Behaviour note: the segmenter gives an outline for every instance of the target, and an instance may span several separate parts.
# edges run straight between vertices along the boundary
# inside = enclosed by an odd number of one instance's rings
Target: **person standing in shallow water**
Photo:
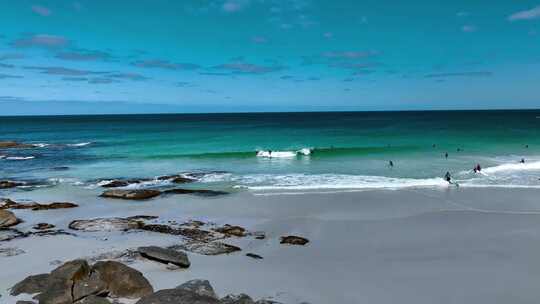
[[[447,151],[445,154],[445,159],[448,159],[448,155],[449,156]]]
[[[394,164],[392,160],[390,160],[389,163],[389,167],[392,168],[394,167]]]

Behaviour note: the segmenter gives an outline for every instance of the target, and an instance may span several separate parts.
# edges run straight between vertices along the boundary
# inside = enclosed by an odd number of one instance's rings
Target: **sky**
[[[540,108],[540,1],[477,1],[299,0],[136,0],[103,1],[99,0],[0,0],[0,115],[27,114],[198,112],[290,111],[333,110],[402,110]]]

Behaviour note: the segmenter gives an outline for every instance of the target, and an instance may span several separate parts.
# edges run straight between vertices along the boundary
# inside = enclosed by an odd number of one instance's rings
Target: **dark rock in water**
[[[142,200],[152,198],[160,195],[162,193],[157,190],[141,189],[137,189],[135,190],[108,190],[104,192],[100,195],[101,197],[121,199],[134,200]]]
[[[215,228],[214,231],[225,234],[225,235],[230,236],[242,237],[246,235],[246,229],[242,227],[238,226],[232,226],[227,224],[221,227]]]
[[[112,303],[108,300],[106,298],[93,295],[86,297],[78,301],[74,302],[74,304],[110,304]]]
[[[104,262],[98,262],[93,266],[92,270],[100,273],[102,279],[106,284],[110,296],[122,298],[129,298],[131,299],[143,297],[153,293],[153,288],[145,277],[138,271],[121,263],[112,261],[108,261]]]
[[[194,241],[190,241],[183,244],[172,247],[175,248],[191,252],[204,255],[214,255],[229,254],[234,252],[241,251],[241,248],[235,246],[220,242],[210,242]]]
[[[281,238],[280,244],[299,245],[305,245],[310,242],[309,241],[309,240],[305,238],[296,236],[285,236]]]
[[[245,294],[234,295],[230,294],[232,295],[228,295],[220,300],[221,304],[252,304],[256,303],[252,300],[252,298]]]
[[[5,189],[12,188],[25,185],[23,184],[25,183],[12,181],[7,180],[0,180],[0,189]]]
[[[166,264],[173,264],[183,268],[187,268],[191,265],[187,255],[183,252],[177,251],[170,249],[163,248],[155,246],[149,246],[147,247],[139,247],[137,250],[143,257]]]
[[[256,259],[263,259],[263,257],[259,255],[252,253],[247,253],[246,256]]]
[[[189,194],[203,196],[209,196],[209,197],[229,194],[228,192],[222,191],[209,190],[201,189],[187,189],[177,188],[175,189],[171,189],[164,191],[164,193],[169,194]]]
[[[264,240],[266,237],[265,233],[260,231],[258,232],[254,232],[250,233],[256,238],[254,239],[260,240]]]
[[[135,219],[129,218],[95,218],[97,219],[81,220],[76,220],[71,222],[68,227],[71,229],[89,232],[106,231],[125,231],[133,229],[139,229],[144,224],[140,221]]]
[[[35,225],[34,224],[33,229],[38,230],[46,230],[55,228],[55,225],[54,225],[47,223],[39,223]]]
[[[206,296],[198,295],[197,293],[184,289],[166,289],[158,291],[150,295],[143,297],[135,304],[201,304],[220,304],[220,301],[214,298]]]
[[[10,293],[10,295],[14,296],[18,296],[20,294],[32,294],[44,292],[46,288],[48,283],[49,274],[39,274],[37,275],[33,275],[26,278],[12,287]]]
[[[13,212],[6,210],[0,210],[0,228],[5,228],[17,225],[21,222],[14,214]]]
[[[135,216],[131,216],[126,218],[126,219],[131,220],[151,220],[159,218],[158,216],[141,215],[137,215]]]
[[[161,181],[165,180],[169,180],[173,183],[177,183],[178,184],[195,182],[196,180],[196,179],[185,177],[181,175],[170,175],[166,176],[161,176],[156,179]]]
[[[148,231],[167,234],[174,235],[180,235],[192,239],[202,241],[207,241],[217,238],[212,232],[204,230],[193,228],[174,228],[170,226],[161,224],[144,224],[140,229]]]
[[[14,148],[35,148],[36,146],[37,145],[21,143],[13,141],[0,141],[0,149],[4,149],[9,148],[9,149]]]
[[[114,180],[110,182],[102,185],[100,186],[106,188],[125,187],[129,185],[129,182],[121,180]]]
[[[16,304],[36,304],[35,302],[31,301],[17,301]]]
[[[218,297],[215,292],[213,288],[208,280],[195,279],[186,282],[176,287],[175,289],[181,289],[190,291],[200,296],[204,296],[216,299],[218,299]]]

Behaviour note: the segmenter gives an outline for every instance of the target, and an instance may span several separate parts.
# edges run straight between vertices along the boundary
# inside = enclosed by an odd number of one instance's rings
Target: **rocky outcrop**
[[[102,185],[101,186],[101,187],[108,188],[125,187],[129,185],[130,184],[128,181],[118,180],[114,180]]]
[[[6,210],[0,210],[0,228],[5,228],[9,227],[14,226],[20,223],[20,221],[15,215],[13,212]]]
[[[191,183],[196,181],[196,179],[185,177],[181,175],[169,175],[165,176],[161,176],[156,179],[161,181],[165,180],[169,180],[170,182],[180,184],[187,183]]]
[[[161,195],[161,192],[157,190],[144,189],[128,190],[122,190],[117,189],[113,190],[108,190],[104,192],[100,195],[101,197],[110,198],[122,199],[131,200],[142,200],[152,198]]]
[[[34,148],[37,146],[32,144],[28,144],[12,141],[0,141],[0,149],[5,149],[24,148]]]
[[[187,268],[191,265],[187,255],[183,252],[170,249],[153,246],[149,246],[147,247],[140,247],[136,250],[140,253],[140,255],[148,259],[162,263],[167,264],[171,264],[176,265],[182,268]]]
[[[211,255],[209,256],[217,255],[228,254],[239,251],[242,249],[236,246],[220,242],[212,242],[192,241],[188,241],[183,244],[174,246],[174,248],[191,252],[204,255]]]
[[[29,209],[35,211],[58,209],[74,208],[79,206],[73,203],[67,202],[55,202],[46,204],[42,204],[34,202],[30,203],[19,203],[9,199],[2,199],[0,202],[0,209]]]
[[[142,227],[143,223],[142,221],[135,217],[136,218],[100,218],[85,220],[75,220],[70,223],[68,227],[71,229],[76,230],[89,232],[106,231],[125,231],[133,229],[138,229]]]
[[[213,288],[208,280],[194,279],[196,280],[191,280],[184,283],[176,287],[176,289],[181,289],[190,291],[195,293],[200,296],[204,296],[216,299],[218,299],[218,297]]]
[[[24,184],[23,182],[19,182],[6,180],[0,180],[0,189],[4,189],[13,188],[20,186],[23,186]]]
[[[226,225],[214,229],[214,231],[224,234],[227,236],[231,236],[242,237],[246,235],[246,229],[242,227],[238,226],[234,226],[226,224]]]
[[[22,294],[38,294],[34,298],[38,300],[40,304],[48,304],[95,303],[99,304],[105,303],[103,297],[108,296],[132,299],[136,299],[153,293],[153,288],[140,272],[123,264],[116,262],[98,262],[91,267],[85,260],[75,260],[66,263],[58,267],[48,274],[41,274],[28,277],[11,288],[10,295],[15,296]]]
[[[297,236],[283,236],[285,237],[281,237],[280,243],[282,244],[295,245],[305,245],[310,242],[309,241],[309,240],[305,238]]]

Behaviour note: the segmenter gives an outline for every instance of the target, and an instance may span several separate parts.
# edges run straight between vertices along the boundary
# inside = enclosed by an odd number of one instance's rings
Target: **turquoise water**
[[[0,178],[23,179],[49,179],[87,185],[96,179],[135,177],[139,178],[186,172],[206,173],[197,185],[231,189],[274,190],[390,188],[411,187],[436,187],[446,185],[440,177],[448,170],[463,186],[540,187],[540,111],[438,111],[431,112],[285,113],[233,114],[127,115],[91,116],[0,117],[0,140],[13,140],[41,145],[31,149],[0,150]],[[484,174],[473,174],[468,171],[478,162],[484,167]],[[257,151],[271,151],[262,154],[273,157],[257,156]],[[518,163],[521,158],[527,159],[525,164]],[[391,159],[395,165],[392,169],[388,164]]]

